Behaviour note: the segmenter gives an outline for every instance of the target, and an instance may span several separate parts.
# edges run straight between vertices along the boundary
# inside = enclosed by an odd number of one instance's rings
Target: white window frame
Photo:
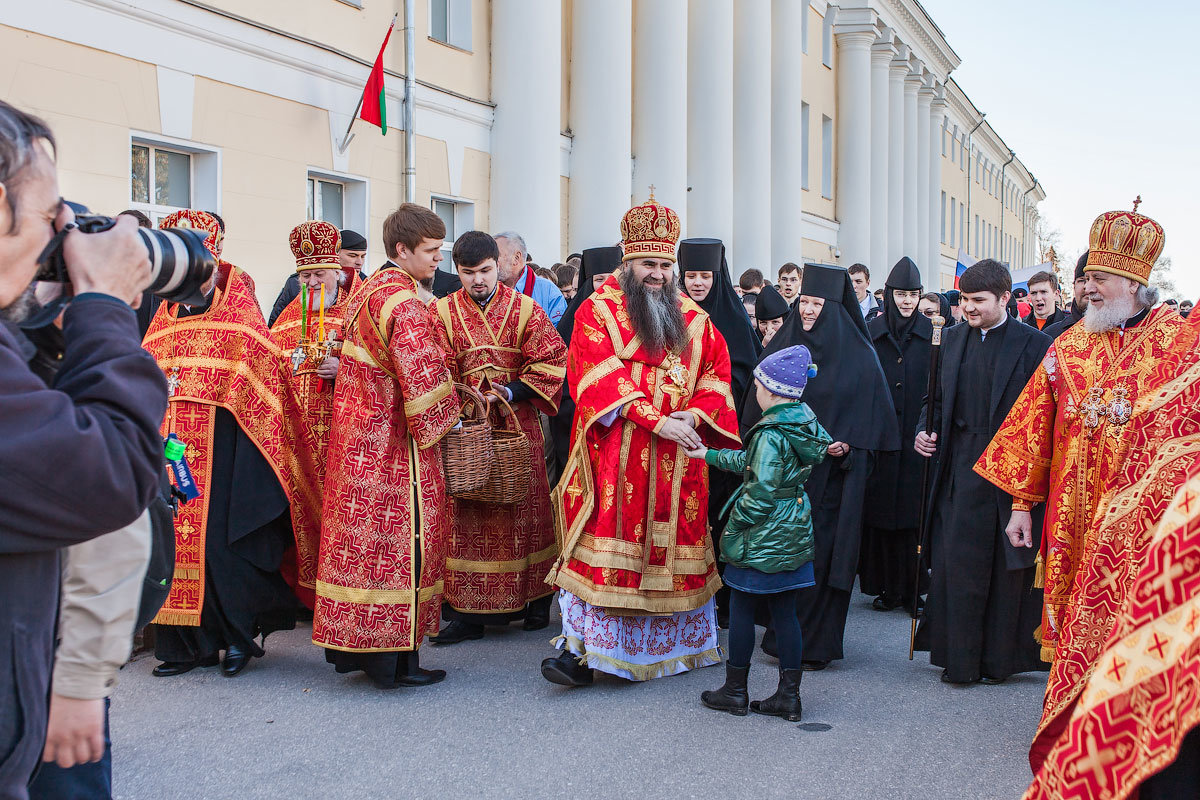
[[[941,204],[940,240],[944,245],[947,241],[947,217],[946,213],[947,209],[947,195],[945,191],[941,191],[941,196],[940,198]]]
[[[833,120],[829,117],[822,114],[822,198],[833,199]]]
[[[429,16],[429,39],[436,42],[470,53],[472,49],[472,4],[471,0],[429,0],[428,6]],[[437,38],[433,29],[434,3],[444,4],[446,8],[447,30],[446,39]]]
[[[127,151],[129,155],[129,207],[144,212],[156,226],[163,217],[185,208],[189,208],[221,213],[221,153],[220,149],[173,137],[139,131],[131,131]],[[189,158],[189,206],[172,206],[153,203],[154,183],[154,160],[153,153],[155,149],[187,154]],[[132,163],[132,149],[136,145],[150,148],[148,180],[148,202],[134,201]]]
[[[801,148],[802,152],[801,167],[802,189],[806,190],[810,188],[809,178],[810,152],[810,119],[811,111],[809,103],[801,102]]]
[[[808,45],[809,31],[809,17],[811,13],[811,5],[810,0],[801,0],[802,11],[801,24],[801,45],[803,54],[807,54],[809,49]]]
[[[833,10],[828,8],[823,18],[822,31],[822,64],[828,68],[832,69],[833,49]]]
[[[957,222],[958,218],[957,211],[957,199],[952,195],[949,200],[950,204],[949,235],[950,239],[949,244],[951,247],[955,247],[957,242]]]
[[[447,239],[443,244],[442,250],[444,259],[438,267],[453,274],[457,271],[452,260],[452,249],[457,236],[475,228],[475,202],[469,199],[450,195],[438,194],[431,194],[429,208],[436,212],[435,203],[439,202],[452,204],[454,208],[455,239]]]
[[[367,264],[372,263],[370,228],[370,188],[369,179],[363,176],[333,171],[309,165],[306,169],[305,187],[309,179],[333,183],[342,184],[343,220],[342,229],[354,230],[368,240]]]

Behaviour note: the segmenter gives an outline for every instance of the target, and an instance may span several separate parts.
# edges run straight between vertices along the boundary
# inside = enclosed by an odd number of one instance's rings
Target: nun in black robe
[[[846,269],[809,263],[803,270],[801,296],[821,297],[826,302],[809,332],[804,330],[797,301],[763,356],[793,345],[807,346],[819,371],[808,382],[803,399],[836,442],[849,446],[845,455],[827,457],[813,471],[805,487],[811,503],[816,551],[814,565],[816,585],[799,591],[798,610],[804,640],[804,669],[823,669],[831,660],[843,658],[843,633],[858,565],[867,483],[876,453],[899,450],[900,442],[892,400]],[[761,418],[761,410],[752,396],[743,403],[740,421],[743,433]],[[770,652],[772,637],[764,637],[763,649]]]
[[[912,447],[902,446],[899,451],[879,453],[868,485],[863,540],[859,567],[860,587],[865,594],[876,595],[873,607],[884,612],[902,605],[911,611],[915,600],[917,544],[923,459]],[[882,313],[867,323],[868,332],[877,354],[891,394],[902,444],[913,439],[928,383],[933,326],[929,319],[914,309],[906,318],[895,303],[894,291],[921,291],[921,274],[909,257],[902,257],[893,268],[885,283]]]
[[[787,302],[773,286],[764,286],[755,299],[755,313],[757,333],[760,341],[764,341],[766,325],[776,320],[783,320],[791,308]]]
[[[680,278],[689,272],[711,272],[712,283],[707,295],[696,302],[710,317],[726,343],[731,361],[731,384],[734,408],[739,407],[753,379],[752,375],[761,351],[759,339],[751,325],[744,306],[734,289],[725,255],[725,248],[720,239],[693,238],[681,241],[678,248],[678,262]],[[728,516],[720,514],[729,499],[742,482],[741,475],[714,469],[709,471],[709,496],[708,519],[715,552],[719,552],[721,536]],[[724,586],[717,594],[718,619],[723,626],[727,622],[728,591]],[[723,570],[723,563],[718,563],[718,569]]]
[[[556,327],[558,332],[569,348],[576,314],[579,308],[595,291],[593,278],[599,276],[606,277],[621,267],[623,254],[621,248],[616,246],[585,249],[581,257],[581,266],[577,278],[578,284],[576,293]],[[564,382],[558,413],[549,420],[555,455],[555,469],[551,481],[551,487],[555,484],[565,465],[569,452],[573,418],[576,406],[569,392],[569,386]]]

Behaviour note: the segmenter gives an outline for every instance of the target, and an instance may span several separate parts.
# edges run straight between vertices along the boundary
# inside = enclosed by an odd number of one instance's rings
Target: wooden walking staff
[[[920,498],[918,544],[916,556],[916,573],[912,605],[912,617],[908,658],[913,661],[919,616],[918,611],[920,593],[921,563],[927,537],[929,508],[929,481],[932,457],[926,457],[922,469],[921,494]],[[940,314],[930,318],[933,328],[931,347],[929,376],[927,384],[925,433],[929,435],[933,433],[934,409],[938,384],[938,376],[940,365],[940,348],[942,333],[946,320]]]

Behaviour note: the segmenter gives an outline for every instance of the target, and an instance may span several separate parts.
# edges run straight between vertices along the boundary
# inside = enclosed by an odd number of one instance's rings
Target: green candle
[[[301,335],[300,339],[302,342],[307,340],[308,308],[308,287],[306,283],[302,283],[300,296],[301,302]]]

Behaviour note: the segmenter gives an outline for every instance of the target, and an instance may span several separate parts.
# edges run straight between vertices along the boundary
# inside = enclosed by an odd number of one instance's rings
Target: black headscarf
[[[726,342],[731,361],[734,404],[740,403],[752,380],[752,374],[761,350],[761,344],[750,322],[742,301],[735,292],[725,256],[725,248],[720,239],[692,238],[681,241],[678,247],[678,261],[680,277],[687,271],[710,271],[713,275],[713,283],[707,296],[698,303],[710,317]]]
[[[906,318],[901,314],[894,300],[894,290],[910,291],[922,289],[922,283],[920,273],[914,262],[908,256],[904,256],[894,265],[885,282],[883,306],[887,326],[891,335],[899,345],[903,345],[909,338],[918,319],[921,315],[915,311]]]
[[[791,310],[787,302],[773,286],[765,285],[755,299],[755,315],[757,321],[767,321],[783,317]]]
[[[612,273],[618,269],[623,261],[621,247],[613,246],[586,249],[582,254],[576,294],[569,303],[557,326],[557,331],[569,346],[576,313],[586,299],[592,295],[594,291],[592,279],[595,275]]]
[[[875,349],[870,341],[849,274],[841,267],[807,264],[804,269],[800,294],[825,298],[825,305],[810,331],[803,330],[798,302],[794,304],[784,323],[764,351],[764,356],[794,345],[806,345],[819,372],[807,382],[803,398],[832,437],[855,448],[876,451],[895,451],[901,447],[893,403]],[[761,418],[761,410],[750,396],[743,406],[741,425],[745,431]]]
[[[944,327],[948,327],[953,326],[956,322],[952,314],[952,309],[950,301],[945,293],[936,294],[939,302],[939,314],[944,318]]]

